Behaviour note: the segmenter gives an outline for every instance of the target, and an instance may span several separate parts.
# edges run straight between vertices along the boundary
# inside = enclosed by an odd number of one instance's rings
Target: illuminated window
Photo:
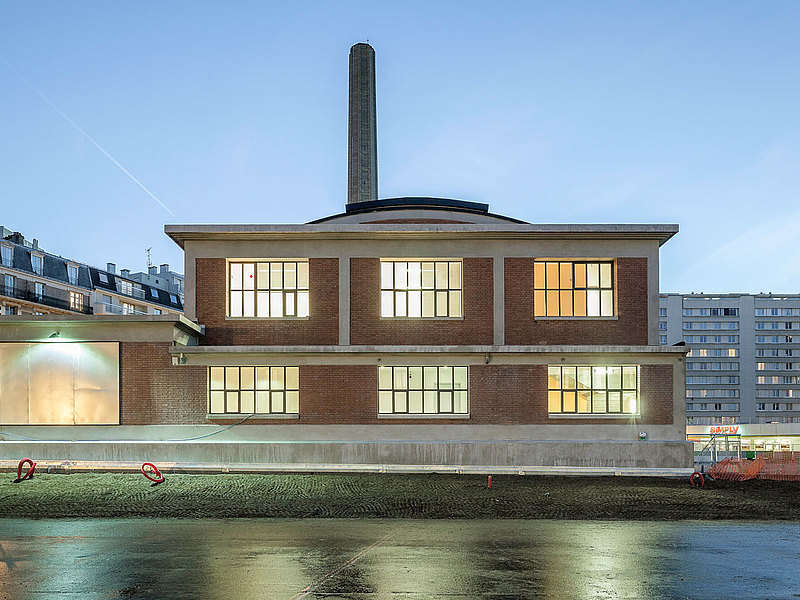
[[[122,305],[122,314],[125,315],[131,315],[136,313],[134,305],[129,303],[123,302]]]
[[[271,261],[267,262],[229,262],[229,317],[283,318],[290,317],[306,318],[309,314],[309,261]]]
[[[548,366],[548,413],[553,414],[639,414],[639,375],[637,366]]]
[[[449,367],[443,366],[381,366],[378,370],[379,403],[378,410],[379,414],[468,414],[468,368],[464,366]]]
[[[560,262],[538,261],[534,263],[534,315],[538,317],[583,317],[614,316],[613,279],[613,262]]]
[[[70,309],[78,311],[83,310],[84,304],[84,294],[70,291],[69,293],[70,305]]]
[[[462,303],[462,261],[411,261],[381,260],[381,317],[431,318],[442,317],[459,318],[463,316]]]
[[[41,275],[43,271],[43,255],[31,253],[31,263],[33,272],[37,274]]]
[[[209,414],[299,414],[299,367],[293,366],[283,367],[255,366],[257,367],[209,367]]]

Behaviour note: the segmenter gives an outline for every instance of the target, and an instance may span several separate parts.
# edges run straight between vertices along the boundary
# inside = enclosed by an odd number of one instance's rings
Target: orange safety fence
[[[738,481],[742,481],[756,478],[760,479],[784,481],[800,481],[800,452],[773,452],[765,454],[759,454],[755,459],[731,458],[726,458],[712,466],[708,472],[714,479]]]

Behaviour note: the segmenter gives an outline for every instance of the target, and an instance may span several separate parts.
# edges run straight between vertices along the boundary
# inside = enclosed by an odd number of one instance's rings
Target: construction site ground
[[[13,484],[15,474],[0,472],[0,517],[35,518],[127,517],[244,518],[262,517],[409,518],[463,519],[484,518],[642,520],[700,519],[705,520],[800,520],[800,483],[757,480],[740,482],[717,481],[700,489],[691,486],[686,478],[494,476],[489,490],[487,475],[408,474],[167,474],[165,483],[153,485],[141,475],[104,473],[36,474],[32,479]]]

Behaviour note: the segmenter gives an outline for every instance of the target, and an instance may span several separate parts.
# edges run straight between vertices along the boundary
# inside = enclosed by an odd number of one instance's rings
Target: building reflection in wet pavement
[[[0,520],[0,600],[38,598],[230,598],[236,600],[322,598],[330,599],[511,598],[796,598],[800,588],[800,525],[793,523],[463,520],[226,520],[127,519],[121,520]]]

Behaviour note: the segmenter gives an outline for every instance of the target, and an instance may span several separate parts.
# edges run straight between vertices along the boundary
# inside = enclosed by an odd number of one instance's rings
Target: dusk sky
[[[352,44],[368,39],[376,50],[379,197],[436,196],[490,203],[491,211],[536,223],[679,223],[682,231],[661,249],[661,291],[800,293],[800,2],[377,2],[356,3],[174,2],[5,2],[0,5],[0,225],[38,239],[45,250],[94,265],[144,270],[148,246],[155,264],[166,262],[182,271],[182,251],[162,233],[165,223],[300,223],[342,211],[346,200],[348,51]]]

